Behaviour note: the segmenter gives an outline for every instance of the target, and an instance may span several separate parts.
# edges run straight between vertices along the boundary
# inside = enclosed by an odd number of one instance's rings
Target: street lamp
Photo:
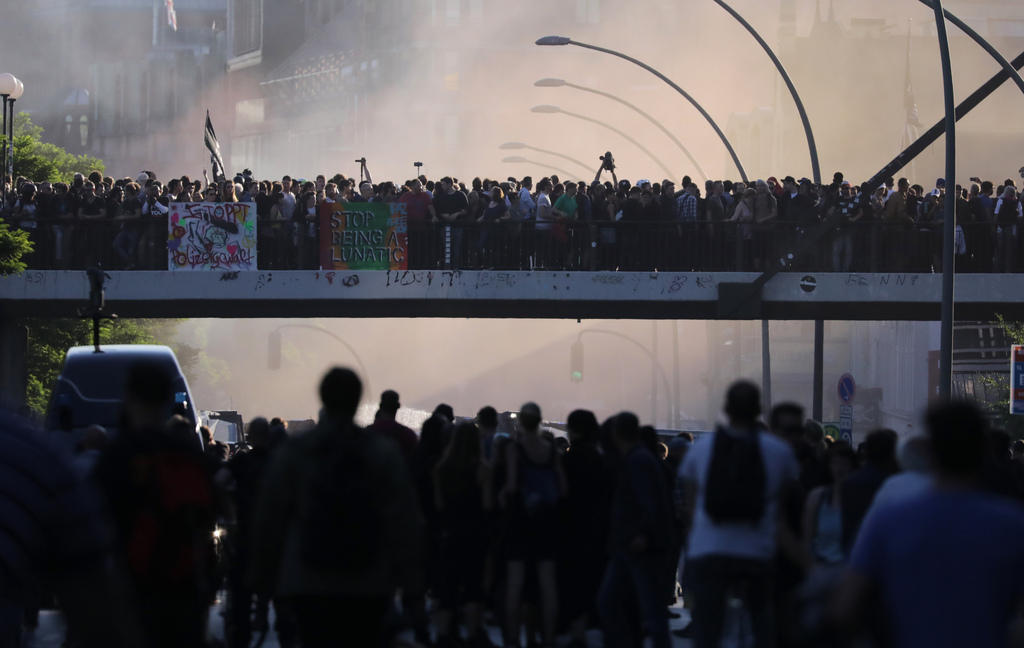
[[[13,176],[14,156],[13,136],[14,120],[15,111],[14,110],[15,101],[23,95],[24,89],[24,85],[21,80],[15,78],[16,86],[9,95],[8,103],[10,116],[9,120],[5,119],[8,129],[7,134],[7,161],[6,174],[10,179],[13,187],[14,180]]]
[[[666,128],[657,120],[637,106],[613,94],[568,82],[562,79],[552,78],[544,78],[533,83],[537,87],[567,87],[602,96],[610,99],[635,111],[655,126],[674,142],[694,166],[699,174],[705,180],[709,179],[707,175],[688,149]]]
[[[688,101],[702,116],[714,130],[728,151],[744,182],[749,184],[749,180],[732,146],[721,129],[702,106],[688,93],[677,84],[656,69],[641,61],[620,52],[605,48],[575,41],[568,37],[556,36],[546,36],[537,40],[536,44],[542,46],[559,46],[572,45],[605,53],[624,59],[648,71],[656,76],[671,87]]]
[[[562,114],[599,125],[617,134],[627,140],[646,154],[658,165],[662,168],[668,179],[674,178],[673,172],[652,152],[632,137],[623,131],[602,121],[583,115],[567,111],[552,105],[539,105],[531,108],[531,112],[542,114]]]
[[[8,134],[8,109],[9,97],[18,90],[19,83],[16,77],[10,73],[0,74],[0,98],[2,98],[2,132],[0,132],[5,141],[0,154],[0,167],[6,180],[7,170],[7,160],[8,148],[7,144]],[[0,204],[4,203],[6,199],[6,192],[0,189]]]
[[[530,150],[562,158],[573,163],[583,167],[590,171],[592,167],[579,160],[558,152],[536,147],[520,142],[506,142],[497,147],[502,150]]]
[[[519,164],[523,163],[530,164],[535,166],[552,170],[568,178],[579,177],[575,174],[559,167],[539,162],[520,156],[507,156],[500,160],[504,163]]]
[[[784,80],[797,107],[805,133],[809,150],[814,181],[816,185],[821,185],[821,176],[817,150],[809,121],[803,104],[797,92],[793,83],[781,62],[770,47],[756,30],[737,12],[723,0],[713,0],[719,5],[743,26],[755,39],[768,55]]]

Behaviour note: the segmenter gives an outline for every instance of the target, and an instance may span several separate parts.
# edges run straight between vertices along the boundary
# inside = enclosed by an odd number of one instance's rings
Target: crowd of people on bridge
[[[892,176],[876,186],[852,183],[837,172],[829,185],[791,176],[752,181],[706,180],[702,186],[687,175],[679,181],[620,180],[608,161],[591,182],[566,180],[557,176],[496,179],[418,178],[400,182],[319,175],[311,180],[285,175],[279,180],[259,180],[247,169],[233,178],[207,183],[184,176],[162,180],[147,171],[132,179],[76,174],[71,184],[38,182],[20,176],[5,191],[1,217],[30,232],[36,250],[28,262],[38,268],[80,268],[98,264],[110,269],[167,269],[167,215],[170,202],[255,202],[259,221],[258,264],[261,269],[319,269],[319,206],[334,203],[396,203],[408,216],[408,268],[728,271],[773,269],[781,258],[796,269],[842,272],[897,271],[940,272],[945,201],[954,200],[957,223],[955,245],[958,272],[1017,272],[1024,257],[1019,229],[1024,223],[1024,212],[1014,178],[996,182],[975,178],[950,190],[941,178],[926,186]]]
[[[757,646],[1006,646],[1021,615],[1024,518],[1024,441],[1013,442],[970,403],[938,403],[926,413],[927,435],[899,441],[892,430],[875,430],[856,446],[830,438],[793,403],[778,404],[762,417],[762,395],[755,384],[737,381],[725,394],[722,423],[709,433],[662,436],[626,411],[600,422],[590,410],[569,413],[564,437],[547,430],[540,406],[526,402],[513,416],[485,406],[471,419],[456,417],[451,407],[439,404],[418,434],[395,421],[401,399],[391,389],[382,393],[375,423],[363,429],[353,421],[363,388],[352,370],[332,368],[320,383],[320,418],[313,429],[291,434],[282,420],[252,419],[245,442],[233,449],[214,441],[207,429],[201,445],[190,420],[166,417],[174,398],[171,380],[158,365],[139,364],[128,373],[122,429],[112,438],[90,427],[71,457],[57,440],[8,415],[0,422],[0,647],[18,646],[23,614],[46,592],[55,593],[67,618],[69,646],[145,646],[191,648],[207,644],[207,615],[218,590],[225,596],[226,645],[244,647],[273,630],[282,646],[492,646],[487,626],[501,626],[504,646],[586,646],[598,627],[607,647],[670,646],[677,633],[701,648],[718,647],[724,632],[741,631]],[[669,617],[680,614],[679,597],[689,612],[691,624],[670,633]]]

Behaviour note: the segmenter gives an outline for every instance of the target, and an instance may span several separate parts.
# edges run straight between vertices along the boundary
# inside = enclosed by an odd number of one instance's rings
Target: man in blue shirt
[[[1018,541],[1024,534],[1024,510],[1017,504],[979,490],[986,449],[987,420],[975,406],[966,403],[940,404],[929,410],[926,419],[938,475],[935,489],[911,500],[881,507],[860,530],[851,556],[850,569],[834,603],[837,620],[849,627],[855,623],[864,605],[874,594],[885,613],[890,644],[897,647],[922,647],[961,646],[992,647],[1009,645],[1009,625],[1020,609],[1024,567],[1024,547]]]

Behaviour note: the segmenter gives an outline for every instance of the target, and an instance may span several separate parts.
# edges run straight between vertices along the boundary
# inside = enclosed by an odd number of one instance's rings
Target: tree
[[[1010,388],[1010,376],[1008,372],[979,374],[978,381],[983,389],[981,394],[975,393],[975,397],[979,402],[989,413],[995,424],[1006,430],[1014,438],[1024,438],[1024,416],[1014,415],[1009,414]],[[1012,345],[1024,345],[1024,322],[1009,322],[1001,315],[997,315],[997,323],[1004,333],[1007,342]]]
[[[0,276],[20,273],[26,269],[26,264],[22,261],[23,257],[32,251],[32,244],[29,239],[28,232],[18,229],[12,230],[4,220],[0,217]]]
[[[27,113],[20,113],[15,116],[14,129],[14,177],[23,176],[35,182],[70,182],[75,173],[87,174],[93,171],[104,172],[105,166],[102,160],[86,155],[73,155],[57,145],[43,141],[43,128],[33,123]]]
[[[33,413],[41,416],[45,413],[55,381],[60,372],[66,351],[71,347],[92,344],[92,322],[88,319],[67,319],[31,318],[24,321],[29,333],[29,345],[27,363],[27,374],[26,403]],[[101,320],[100,333],[101,344],[149,344],[164,343],[171,338],[181,320],[127,319]],[[196,350],[189,347],[179,347],[174,349],[187,376],[191,365],[195,362]]]

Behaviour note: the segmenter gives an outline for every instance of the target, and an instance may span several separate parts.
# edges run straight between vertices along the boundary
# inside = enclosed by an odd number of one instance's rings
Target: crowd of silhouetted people
[[[1021,270],[1024,211],[1014,179],[994,182],[972,177],[969,183],[948,189],[941,177],[930,188],[903,178],[887,178],[877,186],[853,183],[837,172],[829,185],[791,176],[752,181],[708,180],[701,186],[686,175],[680,182],[618,179],[614,165],[603,165],[591,182],[552,177],[460,180],[450,177],[374,183],[366,173],[357,180],[340,174],[308,180],[285,175],[279,180],[257,180],[250,171],[207,183],[184,176],[161,181],[150,171],[129,179],[77,174],[71,183],[36,182],[17,177],[0,210],[0,216],[29,233],[36,250],[28,258],[30,267],[41,269],[85,268],[98,264],[110,269],[167,269],[167,215],[171,202],[253,203],[258,217],[256,266],[260,269],[321,269],[321,206],[335,204],[387,204],[407,217],[407,247],[397,258],[410,269],[758,271],[779,267],[825,272],[941,272],[945,204],[955,200],[956,230],[954,246],[958,272],[1016,272]]]
[[[567,416],[565,437],[546,429],[540,406],[527,402],[513,416],[485,406],[470,420],[440,404],[417,433],[395,421],[401,405],[397,392],[383,391],[375,422],[364,429],[353,421],[363,388],[352,370],[332,368],[319,385],[322,407],[316,427],[293,434],[282,420],[252,419],[243,441],[231,448],[181,415],[168,418],[174,396],[170,379],[157,365],[138,364],[128,374],[121,428],[112,434],[94,425],[75,437],[75,447],[6,413],[0,423],[0,648],[14,648],[42,602],[54,595],[67,621],[67,646],[214,646],[209,630],[210,609],[222,610],[226,646],[247,648],[274,632],[281,646],[493,646],[488,627],[499,627],[504,646],[600,646],[663,648],[684,637],[700,648],[718,647],[724,633],[754,646],[1005,646],[1017,639],[1024,568],[1024,443],[992,428],[980,410],[968,403],[935,404],[925,414],[926,435],[900,440],[892,430],[874,430],[856,447],[830,438],[793,403],[778,404],[762,417],[762,395],[755,384],[738,381],[725,394],[722,422],[710,433],[661,435],[626,411],[600,422],[592,412],[578,409]],[[690,624],[670,631],[670,618],[689,614]]]

